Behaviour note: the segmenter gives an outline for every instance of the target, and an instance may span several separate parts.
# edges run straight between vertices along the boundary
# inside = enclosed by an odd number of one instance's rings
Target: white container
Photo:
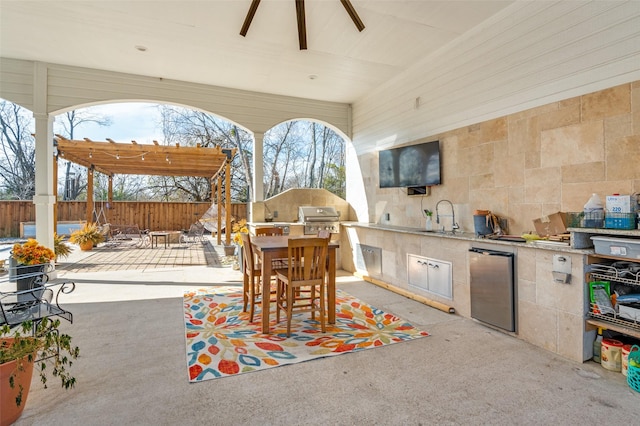
[[[639,309],[629,306],[621,304],[618,304],[619,314],[620,317],[628,319],[634,321],[640,322],[640,309]]]
[[[631,351],[632,345],[623,345],[622,351],[621,354],[622,354],[621,361],[621,371],[624,376],[627,376],[628,372],[628,358],[629,354]]]
[[[622,350],[623,344],[619,341],[611,339],[603,339],[602,343],[601,356],[601,365],[606,369],[613,371],[621,372],[622,364]]]
[[[598,254],[621,257],[633,259],[640,259],[640,239],[619,238],[602,236],[592,236],[591,239],[593,240],[595,251]]]
[[[634,195],[612,195],[610,196],[606,196],[606,211],[613,213],[636,213],[638,206],[637,201],[637,197]]]

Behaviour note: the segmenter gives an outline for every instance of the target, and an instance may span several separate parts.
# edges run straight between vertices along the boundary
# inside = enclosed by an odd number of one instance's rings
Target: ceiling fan
[[[298,32],[300,50],[306,50],[307,47],[305,12],[305,0],[295,0]],[[364,30],[365,26],[358,15],[350,0],[340,0],[340,1],[353,21],[359,32]],[[250,25],[256,12],[261,0],[252,0],[252,2],[246,16],[242,27],[240,33],[244,37],[247,33]]]

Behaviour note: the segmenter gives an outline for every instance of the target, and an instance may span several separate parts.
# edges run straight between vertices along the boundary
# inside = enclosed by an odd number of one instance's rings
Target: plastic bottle
[[[602,338],[603,340],[602,333],[602,328],[598,328],[597,335],[594,341],[593,346],[593,361],[599,363],[601,363],[601,356]]]
[[[602,201],[596,193],[593,193],[590,198],[584,206],[584,227],[599,228],[603,228],[604,216],[604,209]]]

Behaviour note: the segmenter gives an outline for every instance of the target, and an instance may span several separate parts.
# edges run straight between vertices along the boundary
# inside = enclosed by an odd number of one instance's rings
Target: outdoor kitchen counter
[[[427,232],[420,228],[356,222],[340,222],[343,228],[341,249],[343,270],[359,274],[374,283],[384,284],[385,288],[396,288],[404,294],[437,302],[456,309],[454,313],[472,319],[469,248],[475,247],[490,249],[514,254],[514,302],[516,318],[516,331],[507,333],[566,358],[579,362],[590,359],[594,332],[585,330],[585,322],[588,294],[584,276],[584,267],[590,256],[594,253],[593,249],[578,249],[565,245],[503,241],[477,237],[471,232],[451,233]],[[564,282],[556,282],[553,274],[555,261],[563,258],[568,264],[571,272]],[[426,260],[438,266],[438,273],[422,273],[420,269]]]
[[[568,245],[539,243],[533,242],[528,243],[508,241],[503,240],[477,237],[475,233],[465,232],[452,233],[448,232],[426,231],[420,228],[405,227],[372,223],[352,222],[341,222],[341,226],[386,231],[397,233],[402,233],[430,237],[454,239],[480,243],[487,243],[507,246],[511,246],[532,248],[557,252],[564,252],[589,255],[594,253],[594,249],[576,249],[572,248]]]

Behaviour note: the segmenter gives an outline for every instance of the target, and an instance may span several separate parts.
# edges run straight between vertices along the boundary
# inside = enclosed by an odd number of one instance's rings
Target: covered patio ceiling
[[[164,146],[155,141],[153,145],[149,144],[138,144],[135,140],[128,143],[118,143],[110,139],[102,142],[93,141],[86,138],[82,140],[69,140],[57,134],[55,140],[59,157],[94,170],[109,176],[120,174],[153,175],[158,176],[192,176],[212,179],[224,172],[227,161],[233,159],[236,150],[218,147],[203,147],[199,145],[195,147],[176,146]]]

